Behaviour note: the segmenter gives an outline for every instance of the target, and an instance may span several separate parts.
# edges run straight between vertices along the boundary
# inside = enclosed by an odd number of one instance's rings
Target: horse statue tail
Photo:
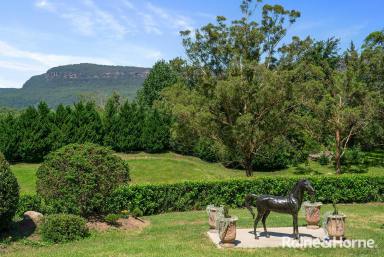
[[[257,195],[253,194],[249,194],[245,196],[245,206],[250,212],[253,218],[254,220],[255,218],[255,212],[254,212],[251,204],[253,200],[257,199]]]

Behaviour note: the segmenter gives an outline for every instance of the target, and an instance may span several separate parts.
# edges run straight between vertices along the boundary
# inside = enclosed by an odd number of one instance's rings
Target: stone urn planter
[[[216,227],[218,230],[218,234],[221,241],[220,240],[220,245],[225,248],[231,248],[235,246],[236,232],[236,225],[238,218],[239,217],[233,216],[229,216],[228,213],[228,208],[224,207],[221,207],[217,213],[216,222]]]
[[[221,241],[220,244],[223,247],[227,248],[231,248],[235,246],[236,232],[236,223],[238,219],[236,216],[232,216],[234,217],[224,218],[220,218],[218,221],[218,227],[219,237]]]
[[[217,219],[218,213],[223,212],[223,207],[217,207],[213,205],[208,205],[206,209],[208,216],[208,220],[209,228],[212,229],[216,229]]]
[[[345,237],[345,225],[346,215],[342,213],[339,213],[335,203],[333,203],[333,207],[334,209],[333,213],[327,213],[325,217],[324,224],[324,226],[330,239],[344,239]]]
[[[320,215],[320,209],[322,205],[322,203],[318,202],[313,203],[309,202],[306,202],[302,205],[304,205],[305,213],[305,217],[307,224],[307,228],[310,229],[318,229],[321,216]]]
[[[332,238],[339,239],[343,239],[345,234],[345,222],[346,216],[343,214],[333,214],[327,216],[326,227],[326,228],[329,238],[334,239]]]

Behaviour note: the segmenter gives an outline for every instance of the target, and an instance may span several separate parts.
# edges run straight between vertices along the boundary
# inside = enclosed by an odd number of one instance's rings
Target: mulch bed
[[[101,232],[106,231],[112,228],[115,228],[125,230],[140,230],[146,227],[150,224],[150,222],[139,218],[128,217],[130,218],[121,218],[117,221],[119,225],[117,226],[110,225],[107,223],[103,221],[97,220],[90,220],[87,224],[88,228],[92,230],[100,231]]]

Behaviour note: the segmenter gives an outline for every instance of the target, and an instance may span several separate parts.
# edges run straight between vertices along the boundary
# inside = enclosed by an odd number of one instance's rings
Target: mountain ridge
[[[149,72],[150,68],[130,66],[119,66],[103,65],[87,63],[80,63],[60,66],[51,68],[42,74],[33,76],[23,84],[23,87],[19,89],[9,88],[0,88],[0,107],[17,108],[24,108],[31,105],[35,105],[42,101],[47,102],[50,107],[54,107],[60,104],[72,104],[78,101],[82,98],[90,98],[96,101],[103,101],[114,92],[118,93],[122,96],[131,99],[135,97],[137,91],[141,86]]]

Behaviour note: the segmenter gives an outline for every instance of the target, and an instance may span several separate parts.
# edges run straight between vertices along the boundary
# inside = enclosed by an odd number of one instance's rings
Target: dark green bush
[[[321,155],[318,161],[320,165],[324,166],[329,164],[330,160],[329,157],[324,154],[321,154]]]
[[[119,225],[118,220],[120,217],[120,215],[116,214],[109,214],[104,217],[104,221],[111,225],[115,226]]]
[[[169,149],[170,127],[170,122],[171,120],[169,116],[154,109],[148,109],[146,113],[144,120],[142,131],[141,140],[142,145],[145,151],[153,153],[160,152]]]
[[[200,138],[195,146],[193,150],[194,154],[195,155],[201,159],[206,161],[213,162],[217,161],[218,159],[217,154],[217,150],[213,141],[205,138]]]
[[[36,195],[22,195],[20,197],[17,210],[16,215],[20,217],[27,211],[34,211],[42,213],[45,213],[44,206],[43,208],[43,203],[42,198]]]
[[[264,177],[246,180],[237,180],[205,182],[189,182],[165,185],[143,185],[123,186],[118,188],[108,202],[110,207],[110,212],[118,212],[126,209],[133,210],[138,207],[142,210],[144,215],[149,215],[174,211],[185,211],[203,208],[209,204],[221,205],[221,204],[233,207],[240,207],[244,206],[244,196],[249,193],[261,194],[286,195],[295,183],[302,177],[294,176],[287,177]],[[307,176],[306,178],[310,179],[316,191],[315,200],[328,203],[335,199],[340,203],[380,201],[384,201],[384,177],[363,175],[343,175],[341,176]]]
[[[286,139],[282,137],[277,137],[272,143],[264,145],[260,152],[260,154],[255,157],[253,161],[253,166],[254,170],[271,170],[282,169],[287,167],[291,164],[294,158],[293,154],[293,150],[289,143]]]
[[[0,230],[8,227],[17,210],[19,198],[19,186],[15,176],[11,171],[9,163],[5,159],[2,153],[0,153]]]
[[[57,243],[62,242],[66,242],[81,239],[86,237],[89,235],[89,231],[86,225],[86,220],[80,216],[68,214],[53,214],[45,217],[43,223],[41,227],[41,232],[42,238],[46,241]]]
[[[342,165],[356,165],[363,164],[365,159],[364,154],[359,148],[355,147],[349,149],[348,148],[343,156],[342,155],[341,161]]]
[[[39,212],[43,214],[51,214],[55,211],[51,206],[47,205],[41,197],[37,195],[21,195],[19,201],[17,210],[16,215],[20,217],[22,217],[25,212],[28,211],[34,211]]]
[[[82,216],[87,216],[105,213],[105,203],[107,198],[119,185],[128,183],[129,177],[129,171],[128,164],[110,150],[106,148],[93,144],[88,143],[86,144],[74,144],[66,146],[48,155],[46,159],[39,168],[37,172],[37,194],[43,198],[47,205],[52,206],[55,212],[78,214]]]

